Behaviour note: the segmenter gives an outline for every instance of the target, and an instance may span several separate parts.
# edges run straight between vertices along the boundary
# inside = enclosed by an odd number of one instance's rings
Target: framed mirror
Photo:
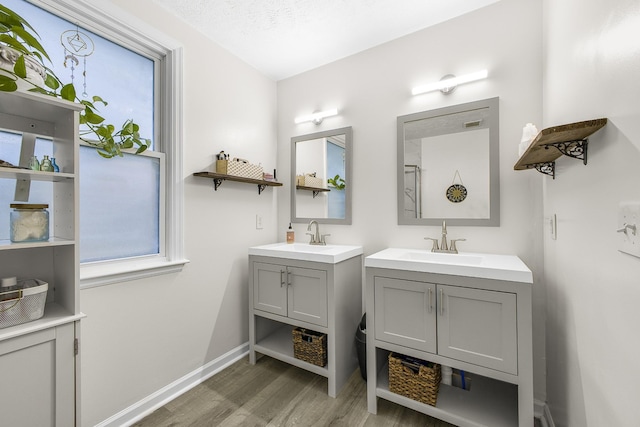
[[[489,99],[397,117],[398,133],[397,139],[398,153],[397,177],[398,207],[398,224],[403,225],[441,225],[444,219],[448,225],[463,226],[499,226],[500,201],[499,194],[499,98]]]
[[[291,169],[291,222],[308,222],[312,220],[327,224],[351,224],[351,197],[352,127],[343,128],[294,137],[291,141],[291,159],[292,164]]]

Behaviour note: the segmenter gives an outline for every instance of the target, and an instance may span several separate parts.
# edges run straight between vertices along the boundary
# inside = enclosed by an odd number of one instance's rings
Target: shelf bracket
[[[560,142],[545,144],[545,150],[552,146],[559,150],[562,154],[576,159],[583,160],[583,164],[587,166],[587,156],[588,140],[586,137],[585,139]]]
[[[555,161],[551,162],[544,162],[526,165],[527,168],[530,169],[534,168],[541,173],[551,176],[554,180],[555,178]]]
[[[213,178],[214,186],[214,190],[217,191],[218,187],[221,185],[224,180],[220,178]]]
[[[216,192],[224,180],[223,178],[213,178],[214,185],[214,189]],[[258,194],[261,194],[262,192],[266,187],[266,185],[264,184],[259,184],[257,185],[258,189]]]
[[[321,192],[317,190],[313,190],[312,193],[312,198],[316,198],[316,196]]]

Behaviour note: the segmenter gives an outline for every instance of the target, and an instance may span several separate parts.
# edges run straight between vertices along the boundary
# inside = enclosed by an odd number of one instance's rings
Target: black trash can
[[[355,338],[356,342],[357,355],[359,363],[360,370],[362,378],[366,381],[367,379],[366,354],[366,312],[362,318],[360,323],[357,329]]]

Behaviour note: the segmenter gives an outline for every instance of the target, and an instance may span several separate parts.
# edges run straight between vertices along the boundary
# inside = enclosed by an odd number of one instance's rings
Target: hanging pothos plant
[[[0,3],[0,43],[13,49],[15,58],[10,58],[14,62],[13,69],[3,68],[0,74],[0,91],[11,92],[18,90],[18,81],[26,82],[30,87],[28,91],[35,92],[82,104],[84,108],[79,115],[79,122],[87,128],[80,131],[81,139],[88,144],[96,148],[101,157],[110,158],[117,156],[123,157],[123,150],[135,149],[136,155],[143,152],[150,146],[151,140],[140,137],[139,126],[132,120],[127,120],[119,130],[113,124],[105,124],[105,119],[98,112],[97,104],[107,105],[106,101],[99,96],[90,97],[91,101],[78,98],[73,83],[64,84],[45,63],[45,59],[51,64],[50,57],[38,40],[39,36],[35,29],[22,17]],[[38,63],[44,70],[44,86],[40,86],[27,78],[27,69],[30,60]],[[82,137],[89,135],[95,135],[97,140],[90,140]]]

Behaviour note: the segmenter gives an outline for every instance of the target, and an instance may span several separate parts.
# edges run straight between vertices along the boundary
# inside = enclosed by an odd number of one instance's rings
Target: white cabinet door
[[[75,382],[74,323],[68,324],[20,336],[0,342],[0,425],[16,427],[67,427],[75,425]]]
[[[288,281],[289,285],[288,290],[288,317],[322,326],[327,327],[328,312],[327,275],[326,271],[303,268],[287,267],[289,276]]]
[[[279,265],[256,262],[253,265],[253,273],[254,285],[253,300],[254,308],[260,310],[285,316],[287,315],[287,288],[286,267]]]
[[[443,285],[438,285],[438,354],[455,359],[517,375],[517,339],[516,294]]]
[[[436,353],[436,306],[435,285],[430,283],[411,281],[392,278],[375,277],[375,321],[375,335],[376,339],[432,353]]]

